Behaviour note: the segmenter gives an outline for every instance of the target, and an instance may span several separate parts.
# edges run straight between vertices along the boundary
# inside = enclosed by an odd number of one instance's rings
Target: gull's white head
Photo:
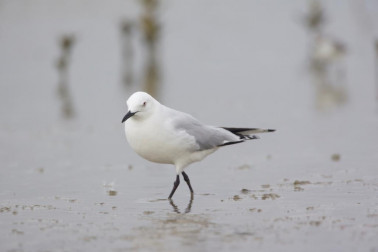
[[[151,114],[154,109],[158,103],[153,97],[148,94],[144,92],[136,92],[130,96],[126,103],[127,103],[128,109],[128,113],[123,117],[122,122],[123,123],[124,122],[131,117],[138,119],[144,118]]]

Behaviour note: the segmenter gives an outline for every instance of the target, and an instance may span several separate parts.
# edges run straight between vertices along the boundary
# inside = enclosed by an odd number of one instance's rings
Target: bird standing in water
[[[203,124],[190,115],[170,108],[161,104],[151,96],[144,92],[136,92],[127,100],[128,112],[122,119],[122,123],[125,123],[125,131],[127,140],[134,151],[142,157],[150,161],[158,163],[171,164],[175,165],[176,169],[176,179],[170,194],[168,198],[171,199],[180,183],[180,175],[181,173],[188,186],[191,193],[193,194],[193,190],[188,175],[183,171],[187,166],[194,162],[200,161],[220,147],[234,144],[241,143],[247,140],[257,139],[259,138],[253,134],[276,131],[272,129],[242,128],[216,127]]]

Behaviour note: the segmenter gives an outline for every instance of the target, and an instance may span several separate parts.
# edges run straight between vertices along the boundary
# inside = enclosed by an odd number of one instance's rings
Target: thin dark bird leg
[[[194,193],[190,183],[190,180],[188,176],[185,172],[182,172],[182,174],[184,178],[184,179],[186,182],[191,192],[192,195]]]
[[[171,199],[173,195],[178,187],[180,183],[179,175],[176,176],[176,181],[175,181],[171,192],[168,198],[169,199]]]

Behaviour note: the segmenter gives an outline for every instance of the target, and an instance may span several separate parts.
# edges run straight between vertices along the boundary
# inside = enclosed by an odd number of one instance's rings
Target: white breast
[[[191,154],[190,150],[190,146],[194,146],[195,144],[194,140],[187,136],[181,135],[185,132],[180,133],[170,129],[163,121],[153,123],[148,120],[159,120],[156,118],[149,118],[140,122],[131,118],[125,122],[125,129],[126,137],[130,145],[135,152],[144,158],[150,161],[159,163],[176,164],[181,159]]]

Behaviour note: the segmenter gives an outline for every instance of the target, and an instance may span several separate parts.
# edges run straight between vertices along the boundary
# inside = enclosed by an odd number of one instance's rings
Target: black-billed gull
[[[134,151],[142,157],[150,161],[158,163],[171,164],[175,165],[177,174],[175,182],[169,197],[170,200],[180,183],[179,175],[182,174],[192,194],[193,192],[188,175],[183,171],[189,164],[199,161],[215,151],[220,147],[243,142],[247,140],[259,138],[252,134],[267,132],[273,132],[273,129],[241,128],[216,127],[203,124],[190,115],[170,108],[161,104],[151,96],[144,92],[136,92],[127,100],[128,112],[122,119],[122,123],[125,122],[125,131],[127,140]]]

